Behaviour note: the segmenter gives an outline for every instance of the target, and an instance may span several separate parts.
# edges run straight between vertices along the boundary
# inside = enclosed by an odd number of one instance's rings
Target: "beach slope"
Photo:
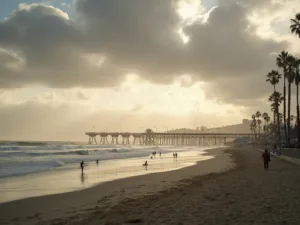
[[[136,199],[128,199],[121,202],[108,210],[100,209],[85,216],[80,217],[81,221],[75,222],[69,222],[65,220],[61,220],[59,224],[87,224],[91,225],[106,224],[203,224],[226,224],[230,225],[237,224],[300,224],[300,219],[299,215],[300,209],[300,182],[299,184],[300,171],[298,166],[273,157],[271,159],[270,170],[264,171],[260,152],[250,148],[231,148],[230,150],[238,167],[227,172],[219,174],[218,173],[202,176],[187,180],[176,187],[148,196]]]
[[[51,224],[63,224],[67,223],[71,224],[79,222],[85,218],[89,218],[91,213],[108,211],[111,208],[118,204],[123,204],[129,199],[135,199],[150,195],[151,196],[171,188],[175,188],[186,183],[191,178],[201,175],[214,173],[228,170],[234,166],[231,159],[230,154],[224,153],[223,148],[206,150],[206,154],[216,156],[211,159],[200,161],[195,165],[176,170],[166,172],[154,173],[106,182],[96,186],[82,190],[59,194],[37,197],[33,197],[0,204],[0,214],[1,212],[0,222],[7,225],[14,224],[48,224],[49,219]]]

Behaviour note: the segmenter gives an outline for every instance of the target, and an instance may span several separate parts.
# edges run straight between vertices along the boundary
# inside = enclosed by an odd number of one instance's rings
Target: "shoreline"
[[[200,149],[199,150],[183,151],[179,153],[179,158],[174,159],[171,153],[165,153],[150,160],[148,157],[137,157],[100,161],[99,166],[95,162],[87,163],[83,176],[81,173],[78,164],[71,164],[41,173],[29,174],[24,176],[4,178],[0,179],[0,184],[3,194],[0,198],[0,204],[2,203],[34,197],[71,192],[86,189],[102,183],[119,179],[154,173],[165,172],[175,170],[194,165],[199,161],[206,160],[212,157],[203,155],[205,152]],[[150,165],[146,168],[141,165],[147,159]]]
[[[20,224],[34,224],[43,221],[65,218],[78,213],[84,214],[103,207],[107,209],[128,198],[137,198],[153,194],[174,187],[185,180],[194,177],[212,173],[217,173],[234,168],[229,154],[224,152],[225,148],[205,150],[205,155],[216,155],[214,158],[198,162],[194,165],[175,170],[131,177],[107,182],[82,190],[59,194],[31,198],[4,203],[0,204],[0,211],[6,216],[3,219],[7,225],[16,221]]]
[[[94,162],[98,159],[100,163],[115,160],[129,160],[134,158],[138,158],[142,159],[151,155],[153,151],[159,151],[163,154],[167,154],[171,152],[184,152],[196,150],[196,151],[214,149],[224,147],[222,146],[194,146],[191,148],[187,146],[182,147],[168,146],[131,146],[119,145],[121,146],[112,145],[110,146],[103,146],[95,148],[85,148],[75,149],[55,150],[51,149],[39,150],[32,150],[37,151],[36,155],[44,152],[49,153],[45,156],[38,156],[32,161],[26,155],[21,157],[21,160],[3,161],[3,166],[0,175],[0,180],[20,177],[46,173],[48,172],[60,170],[77,165],[83,160],[85,162],[89,164]],[[58,154],[61,150],[72,154],[59,155],[59,154]],[[74,152],[84,152],[87,154],[74,154]],[[12,164],[16,164],[16,167],[8,167]],[[18,170],[18,166],[23,166],[22,170]],[[33,165],[34,170],[32,167],[31,162],[38,165]],[[94,152],[99,152],[102,154],[94,154]],[[50,155],[52,151],[54,155]],[[1,163],[1,156],[0,161]]]

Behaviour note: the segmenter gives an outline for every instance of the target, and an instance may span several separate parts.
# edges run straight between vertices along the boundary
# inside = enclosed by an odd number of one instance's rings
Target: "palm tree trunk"
[[[279,153],[281,156],[281,136],[280,125],[279,110],[279,106],[278,103],[276,107],[277,119],[277,127],[278,125],[277,130],[278,135],[279,147],[280,151]]]
[[[290,138],[291,128],[290,124],[291,120],[290,122],[291,112],[291,82],[288,82],[288,110],[287,125],[288,130],[286,142],[289,147],[290,142]]]
[[[299,108],[299,83],[296,87],[296,95],[297,111],[297,126],[298,130],[297,134],[299,135],[297,135],[298,139],[298,147],[300,147],[300,122],[299,113],[300,115]]]
[[[284,72],[284,88],[283,92],[284,96],[284,107],[283,111],[284,110],[283,114],[284,124],[285,140],[286,142],[288,138],[286,123],[286,72]]]
[[[274,109],[273,114],[273,123],[275,128],[275,126],[276,122],[275,124],[276,118],[276,109]],[[276,88],[274,84],[274,93],[276,90]]]

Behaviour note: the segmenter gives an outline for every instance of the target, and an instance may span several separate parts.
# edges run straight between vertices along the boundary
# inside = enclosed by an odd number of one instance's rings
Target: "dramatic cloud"
[[[18,87],[34,83],[38,83],[56,87],[93,86],[98,86],[113,85],[120,82],[113,77],[118,75],[118,69],[108,63],[104,65],[100,64],[101,57],[90,53],[86,52],[83,47],[85,40],[82,34],[64,12],[51,6],[40,5],[38,4],[28,5],[20,4],[18,9],[8,18],[4,21],[0,23],[0,45],[3,49],[0,54],[7,59],[0,64],[0,70],[4,70],[0,75],[0,87],[4,88],[13,87]],[[14,69],[7,67],[7,64],[14,65]],[[113,79],[107,79],[107,73]]]
[[[0,23],[0,59],[0,88],[7,88],[24,86],[37,83],[53,87],[104,87],[115,86],[121,82],[128,73],[134,73],[152,82],[165,84],[184,74],[190,75],[193,79],[184,85],[196,81],[201,81],[206,83],[207,96],[216,97],[228,102],[235,102],[241,99],[258,98],[266,93],[266,84],[264,84],[264,75],[275,66],[274,61],[274,54],[288,47],[287,42],[261,37],[256,34],[254,26],[259,26],[249,19],[249,15],[262,8],[266,8],[270,11],[276,10],[283,5],[271,0],[265,1],[256,0],[238,1],[234,0],[220,1],[217,7],[204,11],[203,6],[199,12],[198,20],[193,17],[193,21],[183,21],[177,12],[178,0],[168,1],[154,0],[150,1],[130,0],[126,1],[112,0],[75,0],[74,5],[74,14],[71,20],[62,10],[53,7],[39,4],[21,4],[10,16]],[[188,42],[184,43],[179,34],[179,30],[187,36]]]

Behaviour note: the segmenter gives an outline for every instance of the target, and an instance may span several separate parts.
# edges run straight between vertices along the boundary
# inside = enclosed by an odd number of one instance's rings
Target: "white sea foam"
[[[173,152],[177,152],[196,149],[192,147],[170,147],[166,146],[162,147],[158,146],[126,146],[104,145],[85,145],[63,144],[58,144],[40,143],[36,145],[28,144],[9,143],[0,145],[0,177],[6,177],[22,175],[50,170],[57,167],[72,163],[78,163],[82,160],[86,161],[103,160],[120,159],[142,157],[150,155],[154,151],[164,153]]]

